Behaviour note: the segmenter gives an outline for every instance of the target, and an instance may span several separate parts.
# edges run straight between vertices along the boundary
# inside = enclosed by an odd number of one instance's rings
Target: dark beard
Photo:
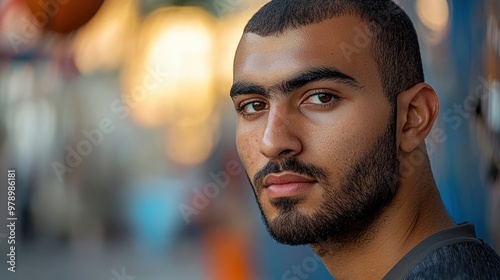
[[[386,130],[377,140],[369,152],[357,161],[344,175],[339,187],[335,188],[327,183],[328,174],[324,169],[308,164],[302,163],[295,158],[290,157],[285,159],[280,163],[270,162],[254,176],[254,191],[264,223],[272,237],[278,242],[289,245],[299,245],[323,243],[327,241],[337,243],[349,243],[359,241],[371,227],[383,208],[390,204],[395,194],[399,176],[399,163],[396,142],[396,115],[392,111]],[[270,201],[273,206],[279,210],[278,216],[271,221],[266,218],[258,198],[262,187],[262,180],[268,173],[275,173],[282,171],[290,171],[308,176],[317,180],[324,189],[324,202],[315,213],[306,214],[296,209],[301,200],[297,198],[277,198]]]

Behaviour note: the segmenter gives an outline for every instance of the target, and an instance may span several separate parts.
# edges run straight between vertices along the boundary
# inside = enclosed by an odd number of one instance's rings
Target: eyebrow
[[[272,89],[277,88],[279,92],[285,95],[288,95],[294,91],[307,85],[313,82],[324,80],[333,80],[355,89],[360,89],[364,87],[353,77],[333,68],[321,67],[310,69],[297,75],[289,80],[282,83],[276,86],[271,87]],[[268,98],[269,96],[268,92],[264,86],[243,82],[235,82],[230,91],[230,96],[233,98],[239,95],[250,94],[257,94]]]
[[[269,96],[265,88],[262,86],[252,84],[243,82],[237,82],[235,83],[234,83],[230,91],[230,95],[232,99],[233,98],[240,95],[251,94],[256,94],[261,95],[267,98],[269,97]]]

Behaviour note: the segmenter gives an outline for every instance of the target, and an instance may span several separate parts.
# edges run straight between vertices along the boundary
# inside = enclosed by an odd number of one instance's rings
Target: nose
[[[299,154],[302,150],[302,144],[298,135],[300,128],[298,124],[294,121],[292,116],[286,112],[286,108],[279,108],[275,107],[270,109],[265,129],[260,142],[260,153],[262,154],[270,160],[278,160],[286,156],[291,156]]]

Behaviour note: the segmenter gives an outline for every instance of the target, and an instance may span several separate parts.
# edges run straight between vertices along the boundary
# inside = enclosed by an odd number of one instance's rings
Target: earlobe
[[[402,93],[398,98],[398,107],[400,134],[399,148],[404,152],[411,152],[421,144],[430,132],[439,111],[439,103],[436,92],[434,90],[431,86],[425,83],[420,83]]]

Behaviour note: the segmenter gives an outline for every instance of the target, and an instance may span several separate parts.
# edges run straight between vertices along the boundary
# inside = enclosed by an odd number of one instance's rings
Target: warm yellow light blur
[[[175,162],[188,165],[200,164],[209,157],[219,134],[220,119],[213,116],[216,102],[214,66],[215,60],[215,18],[203,9],[192,7],[169,7],[156,10],[145,19],[139,32],[134,51],[130,55],[123,74],[124,96],[125,102],[129,106],[132,118],[141,126],[151,128],[166,128],[168,132],[165,141],[167,155]]]
[[[247,22],[256,11],[254,10],[248,10],[246,11],[229,15],[221,19],[219,23],[217,38],[218,61],[215,65],[214,64],[217,78],[217,89],[218,93],[223,95],[223,97],[227,97],[233,80],[233,62],[236,49],[243,33],[243,30]]]
[[[130,50],[130,44],[136,34],[138,23],[137,5],[136,0],[106,0],[101,8],[94,18],[78,32],[74,43],[75,63],[78,69],[83,73],[90,73],[99,70],[113,70],[118,68],[123,61],[125,54]]]
[[[213,148],[217,143],[219,139],[220,121],[220,117],[216,115],[211,115],[205,122],[195,125],[175,125],[170,129],[166,139],[166,151],[168,156],[177,163],[188,165],[195,165],[204,162],[210,155]]]
[[[449,19],[449,8],[447,0],[418,0],[416,4],[417,15],[421,21],[426,27],[435,32],[440,32],[444,31],[448,23]]]
[[[171,7],[160,9],[152,13],[145,21],[140,31],[136,50],[130,57],[129,66],[124,76],[125,93],[134,119],[140,124],[147,127],[156,127],[171,123],[187,125],[200,123],[209,116],[215,104],[214,95],[213,55],[214,51],[214,26],[215,22],[212,16],[200,8],[188,7]]]

